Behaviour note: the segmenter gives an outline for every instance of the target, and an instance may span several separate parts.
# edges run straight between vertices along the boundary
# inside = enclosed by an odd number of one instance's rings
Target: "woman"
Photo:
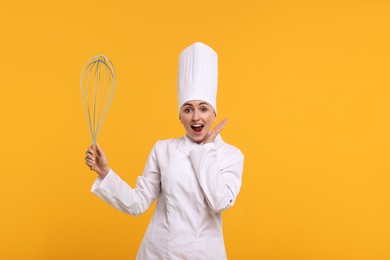
[[[107,159],[102,149],[97,145],[97,155],[93,154],[91,147],[87,150],[86,164],[99,175],[92,187],[92,192],[111,205],[121,211],[133,215],[138,215],[146,211],[153,201],[157,199],[156,209],[141,244],[136,259],[226,259],[226,254],[223,237],[221,212],[233,205],[240,190],[244,157],[238,149],[224,142],[219,134],[227,123],[227,119],[223,120],[211,131],[211,127],[216,117],[216,98],[218,73],[217,54],[207,45],[198,42],[186,48],[180,55],[179,61],[178,94],[179,98],[179,118],[186,132],[185,137],[158,141],[154,146],[149,156],[142,176],[138,177],[135,188],[131,188],[108,166]]]

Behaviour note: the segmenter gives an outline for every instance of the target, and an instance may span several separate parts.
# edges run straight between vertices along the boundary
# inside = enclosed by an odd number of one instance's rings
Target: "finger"
[[[97,155],[101,155],[101,150],[99,144],[96,144],[96,148],[95,146],[97,154]]]
[[[95,158],[95,157],[93,153],[87,152],[86,155],[86,157],[91,158]]]
[[[95,163],[95,160],[90,158],[86,158],[85,161],[89,163],[93,163],[91,164]]]
[[[99,144],[97,144],[97,147],[96,145],[98,155],[100,156],[104,155],[104,153]]]
[[[86,165],[90,168],[92,168],[94,164],[93,163],[85,162]]]
[[[87,162],[95,163],[95,159],[94,158],[90,158],[86,157],[85,160]]]
[[[93,155],[93,151],[91,147],[88,147],[87,152],[86,150],[86,154],[90,154]]]
[[[228,122],[228,118],[227,118],[223,120],[216,125],[212,132],[212,134],[216,136],[217,135],[222,131]]]
[[[206,143],[213,142],[215,142],[214,141],[216,137],[223,129],[227,123],[228,121],[227,117],[226,119],[225,119],[218,123],[210,133],[206,140]]]

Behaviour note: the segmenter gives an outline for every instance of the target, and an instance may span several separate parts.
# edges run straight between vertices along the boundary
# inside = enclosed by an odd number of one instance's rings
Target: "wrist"
[[[102,170],[99,174],[100,177],[103,178],[107,175],[110,170],[110,168],[111,167],[107,166],[102,169]]]

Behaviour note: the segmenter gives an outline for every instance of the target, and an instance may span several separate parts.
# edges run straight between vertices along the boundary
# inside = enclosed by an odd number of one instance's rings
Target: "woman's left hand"
[[[210,143],[214,142],[215,139],[218,134],[223,130],[225,126],[228,122],[228,117],[217,124],[214,128],[209,134],[204,143]]]

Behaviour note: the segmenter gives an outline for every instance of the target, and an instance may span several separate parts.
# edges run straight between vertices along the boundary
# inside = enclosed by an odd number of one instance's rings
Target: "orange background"
[[[98,140],[108,156],[110,165],[132,186],[141,172],[155,140],[183,136],[184,132],[178,119],[176,89],[178,54],[194,41],[203,41],[218,51],[220,74],[218,104],[219,120],[229,116],[230,122],[223,132],[224,139],[240,148],[246,157],[242,190],[235,206],[223,214],[225,239],[229,259],[370,260],[390,260],[390,137],[389,67],[390,53],[390,1],[203,1],[50,1],[29,1],[3,2],[0,10],[1,44],[1,128],[0,132],[1,184],[0,259],[133,259],[154,209],[138,217],[131,217],[113,209],[89,192],[96,175],[84,165],[84,154],[90,139],[81,99],[79,80],[82,66],[93,55],[104,54],[112,60],[117,70],[118,84],[112,104]]]

